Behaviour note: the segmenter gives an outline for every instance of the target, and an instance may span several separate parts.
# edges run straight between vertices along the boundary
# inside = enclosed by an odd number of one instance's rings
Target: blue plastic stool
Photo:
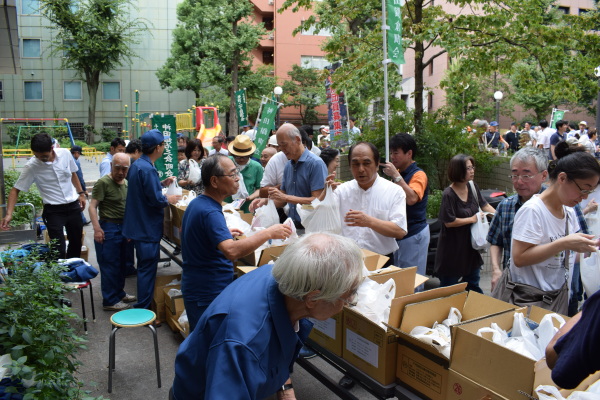
[[[108,393],[112,393],[112,374],[115,367],[115,336],[117,331],[121,328],[130,328],[146,326],[151,330],[153,334],[158,387],[161,387],[160,367],[158,346],[156,330],[152,324],[155,320],[156,316],[154,312],[146,309],[129,309],[127,310],[119,311],[111,316],[111,324],[114,325],[110,335],[109,346],[109,374]]]

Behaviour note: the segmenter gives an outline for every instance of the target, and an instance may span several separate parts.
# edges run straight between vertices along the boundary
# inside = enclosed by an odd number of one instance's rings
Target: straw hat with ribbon
[[[247,156],[251,156],[256,150],[256,145],[252,141],[249,136],[245,135],[237,135],[234,140],[228,147],[229,153],[235,156],[240,156],[242,157]]]

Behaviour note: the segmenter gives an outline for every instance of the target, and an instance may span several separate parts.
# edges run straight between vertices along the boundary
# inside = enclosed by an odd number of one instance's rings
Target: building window
[[[120,100],[121,98],[120,87],[120,82],[104,82],[102,83],[103,93],[103,100]]]
[[[579,11],[579,15],[581,16],[589,12],[591,10],[589,9],[584,9],[580,8]]]
[[[300,64],[302,68],[310,68],[323,69],[331,65],[331,63],[324,58],[326,57],[318,56],[301,56],[301,64]]]
[[[82,81],[63,81],[63,98],[65,101],[74,100],[78,100],[78,101],[82,100]]]
[[[103,128],[107,128],[112,130],[115,132],[115,136],[121,137],[122,131],[122,123],[120,122],[106,122],[104,123],[103,124]]]
[[[39,9],[40,7],[39,0],[22,0],[22,14],[27,15],[35,15],[39,14]]]
[[[556,8],[558,9],[557,10],[567,15],[570,14],[570,7],[560,6]]]
[[[24,81],[24,99],[28,101],[38,101],[43,100],[43,87],[41,81]]]
[[[272,31],[274,27],[274,20],[273,16],[264,16],[262,19],[262,21],[264,25],[265,30],[270,31]]]
[[[266,64],[270,65],[274,64],[274,55],[272,50],[262,51],[262,60],[264,64]]]
[[[3,81],[0,81],[0,101],[4,100],[3,95]]]
[[[76,42],[72,39],[68,40],[63,40],[63,44],[65,47],[65,49],[63,51],[63,57],[68,57],[69,53],[69,50],[72,48],[76,48],[77,45]]]
[[[84,140],[85,135],[84,128],[84,123],[69,123],[73,137],[76,140]]]
[[[23,39],[22,44],[23,42],[23,58],[41,58],[41,39]]]
[[[432,59],[431,61],[428,68],[429,72],[429,76],[432,76],[434,72],[434,62]]]
[[[409,95],[407,94],[401,94],[401,100],[406,104],[408,104],[409,100]]]
[[[428,95],[428,111],[433,111],[433,95],[434,94],[430,93]]]

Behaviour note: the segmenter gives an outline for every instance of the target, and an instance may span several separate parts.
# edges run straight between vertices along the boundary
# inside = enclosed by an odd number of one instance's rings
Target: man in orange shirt
[[[428,198],[428,179],[424,171],[418,167],[413,159],[417,152],[416,142],[410,134],[400,133],[390,138],[391,163],[383,164],[383,172],[392,178],[392,181],[403,188],[406,194],[406,208],[408,232],[402,239],[397,240],[399,248],[394,254],[394,265],[402,268],[414,266],[418,266],[418,273],[422,275],[426,273],[427,256],[430,237],[430,233],[426,217],[426,210]],[[424,290],[422,284],[416,291]]]

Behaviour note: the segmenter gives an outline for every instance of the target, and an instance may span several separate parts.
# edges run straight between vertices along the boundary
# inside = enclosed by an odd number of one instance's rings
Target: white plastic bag
[[[225,218],[227,227],[230,229],[238,229],[246,235],[251,229],[250,225],[245,221],[241,218],[240,214],[236,210],[231,207],[228,207],[231,209],[226,209],[226,206],[232,206],[229,204],[223,207],[223,214]]]
[[[441,354],[447,358],[450,358],[451,346],[451,326],[460,323],[462,319],[462,315],[458,309],[451,307],[447,318],[441,324],[436,321],[431,328],[423,326],[417,326],[411,330],[410,335],[422,341],[431,345],[438,350]]]
[[[580,264],[581,278],[584,289],[589,298],[590,296],[600,289],[600,253],[597,249],[597,252],[591,253],[589,257],[582,257]]]
[[[198,163],[194,160],[190,158],[188,161],[189,169],[189,173],[188,180],[192,181],[192,184],[195,185],[199,183],[201,179],[201,169]]]
[[[168,187],[166,193],[167,196],[172,195],[176,195],[181,196],[182,194],[182,188],[178,186],[177,181],[176,179],[172,181],[172,182]]]
[[[242,200],[248,198],[249,194],[245,185],[243,177],[240,172],[239,174],[238,172],[239,183],[239,187],[237,192],[232,197],[233,200]]]
[[[353,308],[362,314],[370,320],[385,329],[388,329],[383,323],[388,323],[391,305],[392,300],[395,296],[396,289],[394,280],[390,279],[384,283],[380,284],[370,279],[364,279],[357,291],[357,305]]]
[[[597,236],[600,236],[600,216],[598,212],[598,210],[586,214],[585,219],[588,226],[588,230],[590,234]]]
[[[487,237],[489,229],[489,223],[486,216],[478,205],[477,221],[471,225],[471,242],[473,249],[478,250],[485,250],[489,248],[491,244],[487,241]],[[469,181],[470,188],[474,197],[476,202],[479,204],[479,198],[473,182]]]
[[[306,224],[302,220],[302,224],[305,228],[306,233],[321,232],[328,232],[336,234],[341,234],[341,221],[339,207],[339,203],[333,193],[332,187],[328,185],[325,199],[312,207],[315,209],[310,219]]]
[[[273,200],[269,199],[267,205],[259,208],[255,211],[255,215],[253,219],[251,227],[254,231],[257,228],[267,228],[271,226],[279,223],[279,215],[275,206]]]
[[[600,397],[600,380],[591,385],[584,391],[574,391],[565,399],[557,388],[553,386],[547,385],[541,385],[536,388],[535,391],[537,395],[540,400],[598,400]]]

